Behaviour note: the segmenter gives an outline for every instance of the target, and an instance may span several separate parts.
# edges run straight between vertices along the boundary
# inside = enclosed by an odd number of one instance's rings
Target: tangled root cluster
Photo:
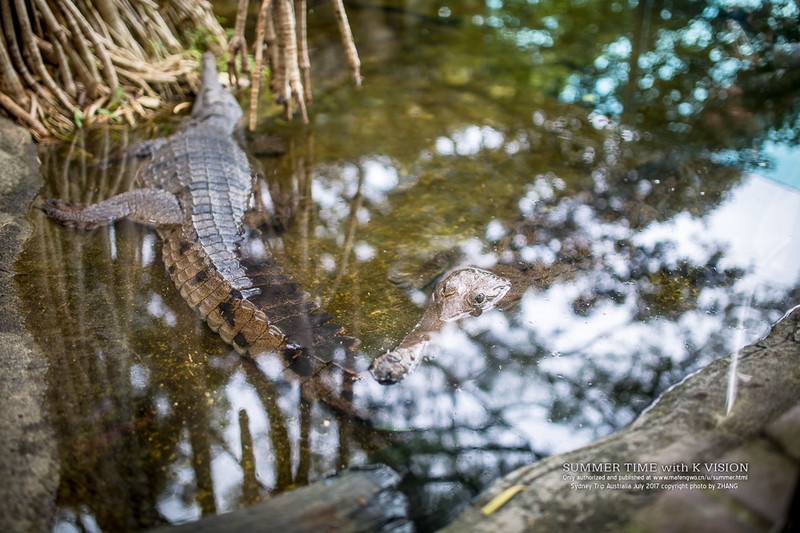
[[[293,115],[292,102],[297,104],[303,121],[308,123],[307,105],[311,103],[309,72],[310,66],[307,41],[306,20],[306,0],[261,0],[257,23],[254,50],[254,68],[251,77],[251,93],[249,123],[250,130],[255,129],[257,105],[262,68],[268,67],[271,74],[270,85],[276,103],[283,105],[287,121]],[[235,30],[229,45],[228,70],[232,85],[238,83],[236,68],[236,56],[242,56],[241,71],[249,74],[246,58],[247,47],[244,36],[244,29],[248,0],[239,0]],[[356,85],[361,85],[360,63],[342,0],[332,0],[347,59]]]
[[[234,66],[237,56],[242,58],[242,72],[251,76],[250,128],[255,128],[257,102],[262,73],[267,66],[271,74],[270,83],[276,102],[284,106],[287,117],[292,117],[294,101],[304,121],[308,121],[306,107],[311,100],[308,77],[310,65],[306,40],[306,0],[262,0],[258,17],[252,71],[244,38],[244,29],[248,0],[240,0],[233,39],[228,43],[225,31],[214,16],[210,3],[202,0],[0,0],[0,109],[24,124],[39,138],[66,133],[84,124],[108,121],[124,121],[132,125],[161,106],[165,98],[183,94],[185,89],[196,84],[197,53],[185,50],[205,48],[220,56],[229,50],[229,72],[232,82],[238,83],[238,72]],[[359,61],[341,0],[332,0],[356,83],[360,83]]]
[[[184,49],[200,40],[214,52],[223,53],[226,43],[225,32],[214,16],[210,4],[204,0],[169,0],[160,5],[153,0],[17,0],[0,0],[0,107],[25,124],[38,137],[67,132],[84,123],[107,120],[125,120],[133,125],[136,115],[147,116],[147,108],[159,107],[161,100],[175,93],[181,94],[196,67],[196,62]]]

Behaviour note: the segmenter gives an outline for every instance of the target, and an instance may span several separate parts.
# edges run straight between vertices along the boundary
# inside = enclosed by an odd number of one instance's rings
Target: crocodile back
[[[145,187],[162,188],[176,195],[184,214],[184,225],[190,233],[194,233],[204,252],[223,276],[246,296],[252,284],[238,260],[237,248],[241,238],[241,225],[252,188],[252,178],[247,157],[232,138],[221,130],[193,125],[170,137],[146,160],[140,170],[139,179]]]

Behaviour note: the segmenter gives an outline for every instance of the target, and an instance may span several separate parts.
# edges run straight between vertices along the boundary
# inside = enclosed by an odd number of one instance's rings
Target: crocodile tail
[[[319,305],[309,299],[309,294],[299,290],[299,284],[295,283],[272,258],[257,260],[247,259],[241,262],[255,288],[259,288],[259,294],[249,298],[286,336],[283,344],[279,350],[287,369],[299,377],[305,393],[312,393],[313,397],[346,414],[354,414],[352,403],[343,398],[342,385],[358,379],[354,355],[360,344],[360,340],[354,337],[343,335],[343,326],[330,322],[332,315],[318,310]]]
[[[231,345],[240,353],[253,359],[264,353],[275,353],[279,355],[286,370],[299,380],[304,396],[309,400],[318,400],[345,414],[362,418],[343,395],[342,384],[357,380],[357,371],[348,364],[359,344],[359,339],[341,335],[343,327],[329,322],[330,314],[317,311],[318,304],[308,299],[308,294],[298,290],[299,286],[271,259],[255,261],[243,261],[242,265],[253,284],[248,291],[257,295],[246,297],[220,274],[198,243],[186,238],[180,225],[160,228],[163,241],[162,256],[169,275],[185,300],[225,342]]]
[[[162,252],[164,263],[171,278],[185,300],[225,342],[231,345],[241,354],[248,355],[278,350],[285,345],[285,337],[279,328],[270,322],[267,316],[243,296],[213,265],[201,246],[199,242],[192,242],[184,237],[182,228],[177,225],[161,231],[164,242]]]
[[[342,366],[343,371],[354,374],[354,370],[343,368],[341,360],[345,354],[354,352],[360,345],[359,339],[342,335],[344,329],[341,325],[329,322],[332,315],[318,310],[319,304],[309,299],[308,293],[299,290],[299,284],[291,282],[291,277],[271,258],[259,260],[246,259],[241,263],[255,288],[259,288],[259,294],[249,297],[251,301],[268,316],[271,322],[286,333],[286,349],[295,353],[295,357],[303,356],[324,365]]]

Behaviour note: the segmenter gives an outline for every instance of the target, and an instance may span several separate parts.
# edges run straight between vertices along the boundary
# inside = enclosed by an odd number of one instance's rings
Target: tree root
[[[348,61],[356,86],[361,86],[360,66],[360,62],[354,42],[352,34],[342,0],[332,0],[334,5],[334,9]]]
[[[256,28],[256,36],[254,52],[254,68],[251,74],[251,94],[249,120],[249,128],[251,131],[255,130],[256,124],[257,108],[263,62],[263,55],[266,38],[268,22],[271,18],[269,17],[270,7],[270,0],[263,0],[259,11]]]
[[[226,45],[226,36],[206,0],[172,0],[161,7],[151,0],[93,0],[90,4],[84,0],[0,0],[0,108],[27,126],[38,139],[48,135],[62,135],[90,120],[101,121],[117,118],[132,122],[135,115],[144,114],[144,108],[138,100],[143,94],[160,100],[169,95],[182,92],[181,87],[195,78],[196,61],[189,60],[192,53],[181,52],[183,48],[196,43],[182,42],[176,36],[205,37],[207,48],[220,55]],[[108,112],[99,113],[98,102],[104,102]]]
[[[307,0],[260,0],[254,51],[254,69],[250,72],[244,31],[249,0],[239,0],[235,28],[229,44],[207,0],[171,0],[161,5],[149,0],[0,0],[0,108],[27,126],[38,139],[48,135],[62,135],[86,123],[116,119],[135,124],[136,116],[145,114],[151,103],[182,92],[186,84],[196,84],[195,62],[181,48],[199,45],[198,40],[218,56],[228,51],[228,74],[232,86],[239,87],[239,73],[250,76],[250,99],[249,128],[255,130],[261,81],[265,68],[270,71],[270,86],[275,102],[283,106],[287,120],[298,110],[303,122],[308,123],[307,106],[311,104],[310,71],[306,24]],[[360,64],[342,0],[332,0],[345,51],[356,85],[361,85]],[[191,36],[194,41],[181,43],[176,36]],[[237,58],[242,59],[237,70]]]
[[[229,41],[227,65],[230,85],[234,87],[239,87],[239,80],[238,73],[236,69],[236,61],[237,57],[241,57],[241,73],[249,76],[250,72],[247,57],[247,47],[244,33],[247,13],[248,0],[238,0],[237,13],[233,35]]]
[[[9,111],[14,116],[28,126],[36,136],[40,138],[48,135],[48,131],[41,122],[37,120],[35,116],[27,112],[21,107],[15,103],[13,99],[0,91],[0,105]]]
[[[263,70],[268,67],[270,72],[270,84],[275,102],[284,107],[284,114],[288,121],[293,114],[293,104],[297,105],[303,122],[308,123],[307,106],[311,104],[312,98],[310,87],[310,61],[308,52],[306,19],[307,11],[306,0],[262,0],[256,27],[256,40],[254,48],[255,63],[250,82],[251,94],[249,125],[250,130],[256,129],[258,100]],[[356,86],[361,85],[360,63],[342,0],[332,0],[344,47]],[[246,2],[240,1],[237,22],[246,10]],[[264,65],[264,49],[266,45],[268,62]]]

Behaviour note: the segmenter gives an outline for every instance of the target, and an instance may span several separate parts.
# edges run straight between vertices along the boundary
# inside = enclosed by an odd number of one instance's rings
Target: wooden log
[[[519,468],[494,484],[461,513],[443,532],[599,531],[791,531],[792,509],[798,509],[800,464],[800,308],[796,308],[775,325],[767,337],[741,350],[733,368],[738,385],[735,399],[729,410],[728,385],[733,356],[722,357],[664,394],[661,399],[627,428],[580,449]]]
[[[407,516],[407,502],[405,496],[396,489],[401,478],[385,465],[348,470],[335,477],[329,478],[278,496],[267,501],[235,512],[205,518],[195,522],[151,530],[150,533],[218,533],[252,531],[274,531],[282,533],[316,533],[322,531],[335,531],[339,533],[364,532],[391,532],[396,533],[413,531],[413,527]]]

